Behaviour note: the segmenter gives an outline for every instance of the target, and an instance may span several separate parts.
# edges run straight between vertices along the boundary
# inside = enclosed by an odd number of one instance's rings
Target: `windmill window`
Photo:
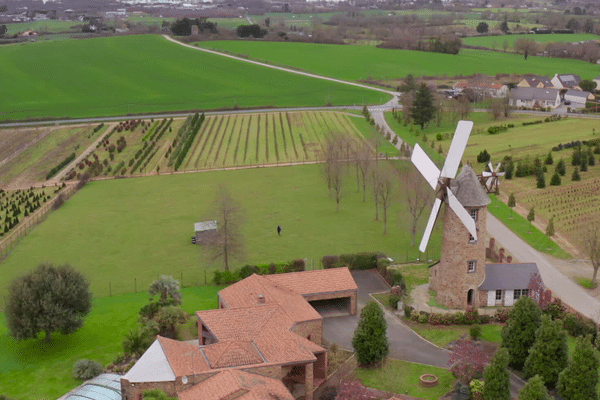
[[[470,273],[475,272],[476,268],[476,261],[472,260],[470,261],[468,261],[468,272]]]
[[[471,209],[470,212],[470,216],[474,219],[472,220],[477,221],[478,214],[478,210],[476,209]]]

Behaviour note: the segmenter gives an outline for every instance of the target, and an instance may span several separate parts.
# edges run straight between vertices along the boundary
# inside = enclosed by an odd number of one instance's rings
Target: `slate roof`
[[[565,89],[566,88],[572,88],[578,86],[581,81],[581,77],[579,75],[571,74],[556,74],[556,76],[559,80]]]
[[[221,400],[225,399],[248,400],[263,400],[267,399],[280,400],[294,400],[294,398],[281,381],[251,373],[237,370],[227,370],[218,373],[186,390],[179,392],[177,397],[181,400]]]
[[[336,268],[278,274],[270,275],[266,275],[265,278],[274,283],[288,288],[302,295],[312,295],[322,293],[328,293],[340,291],[346,291],[357,290],[357,286],[348,268],[344,267],[342,268]]]
[[[194,224],[194,228],[195,232],[200,232],[210,230],[216,230],[217,228],[217,221],[212,220],[214,221],[209,221],[199,222]]]
[[[536,263],[512,263],[510,264],[486,264],[485,273],[485,279],[479,287],[479,290],[502,290],[525,289],[528,287],[531,278],[535,273],[539,273]]]
[[[294,322],[300,322],[321,319],[320,314],[312,308],[308,302],[298,293],[283,285],[273,281],[263,276],[253,274],[253,275],[224,289],[219,292],[219,298],[226,304],[228,308],[239,308],[254,307],[259,305],[258,295],[264,296],[264,305],[276,305],[281,306],[284,312]]]
[[[534,76],[524,77],[523,79],[527,82],[530,87],[535,87],[539,84],[541,83],[546,87],[551,87],[553,86],[550,79],[544,76],[540,76],[536,75]]]
[[[552,101],[556,100],[559,90],[551,88],[540,88],[516,87],[511,90],[510,94],[511,98],[515,99],[524,100],[548,100]]]
[[[466,81],[458,81],[457,83],[453,85],[453,88],[458,88],[465,89],[469,88],[482,89],[493,89],[497,90],[502,89],[505,85],[499,83],[491,82],[473,82],[473,83]]]
[[[451,181],[450,188],[452,192],[464,207],[480,207],[487,206],[491,201],[483,188],[471,166],[467,164],[468,165],[464,165],[459,175]]]
[[[570,89],[565,93],[565,96],[572,96],[581,98],[582,100],[586,100],[591,93],[589,92],[576,90]]]

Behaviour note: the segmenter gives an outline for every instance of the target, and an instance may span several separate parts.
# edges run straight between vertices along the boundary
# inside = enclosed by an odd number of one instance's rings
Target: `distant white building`
[[[126,9],[117,9],[117,11],[107,11],[106,14],[107,17],[127,17],[127,14]]]
[[[506,96],[508,90],[508,86],[498,83],[476,82],[472,83],[468,81],[458,81],[453,87],[455,93],[459,93],[466,89],[470,89],[483,98],[497,98]]]
[[[579,83],[581,82],[581,78],[579,75],[571,74],[556,74],[551,80],[553,87],[559,89],[575,89],[580,90]]]
[[[585,108],[586,102],[589,101],[593,101],[595,98],[595,96],[589,92],[577,90],[569,90],[565,93],[564,98],[565,103],[572,108]]]

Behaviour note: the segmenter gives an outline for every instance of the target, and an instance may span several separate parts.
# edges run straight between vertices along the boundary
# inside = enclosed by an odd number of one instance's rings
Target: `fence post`
[[[183,287],[183,274],[181,271],[180,276],[181,276],[180,283],[180,287]]]
[[[134,277],[134,292],[137,293],[137,278]]]
[[[109,281],[109,296],[112,297],[112,283],[113,282]]]

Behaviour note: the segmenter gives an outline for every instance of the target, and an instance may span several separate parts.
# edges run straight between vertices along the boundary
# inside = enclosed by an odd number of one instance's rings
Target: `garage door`
[[[351,313],[351,301],[350,297],[342,297],[340,298],[330,299],[309,301],[309,303],[323,318],[350,315]]]

